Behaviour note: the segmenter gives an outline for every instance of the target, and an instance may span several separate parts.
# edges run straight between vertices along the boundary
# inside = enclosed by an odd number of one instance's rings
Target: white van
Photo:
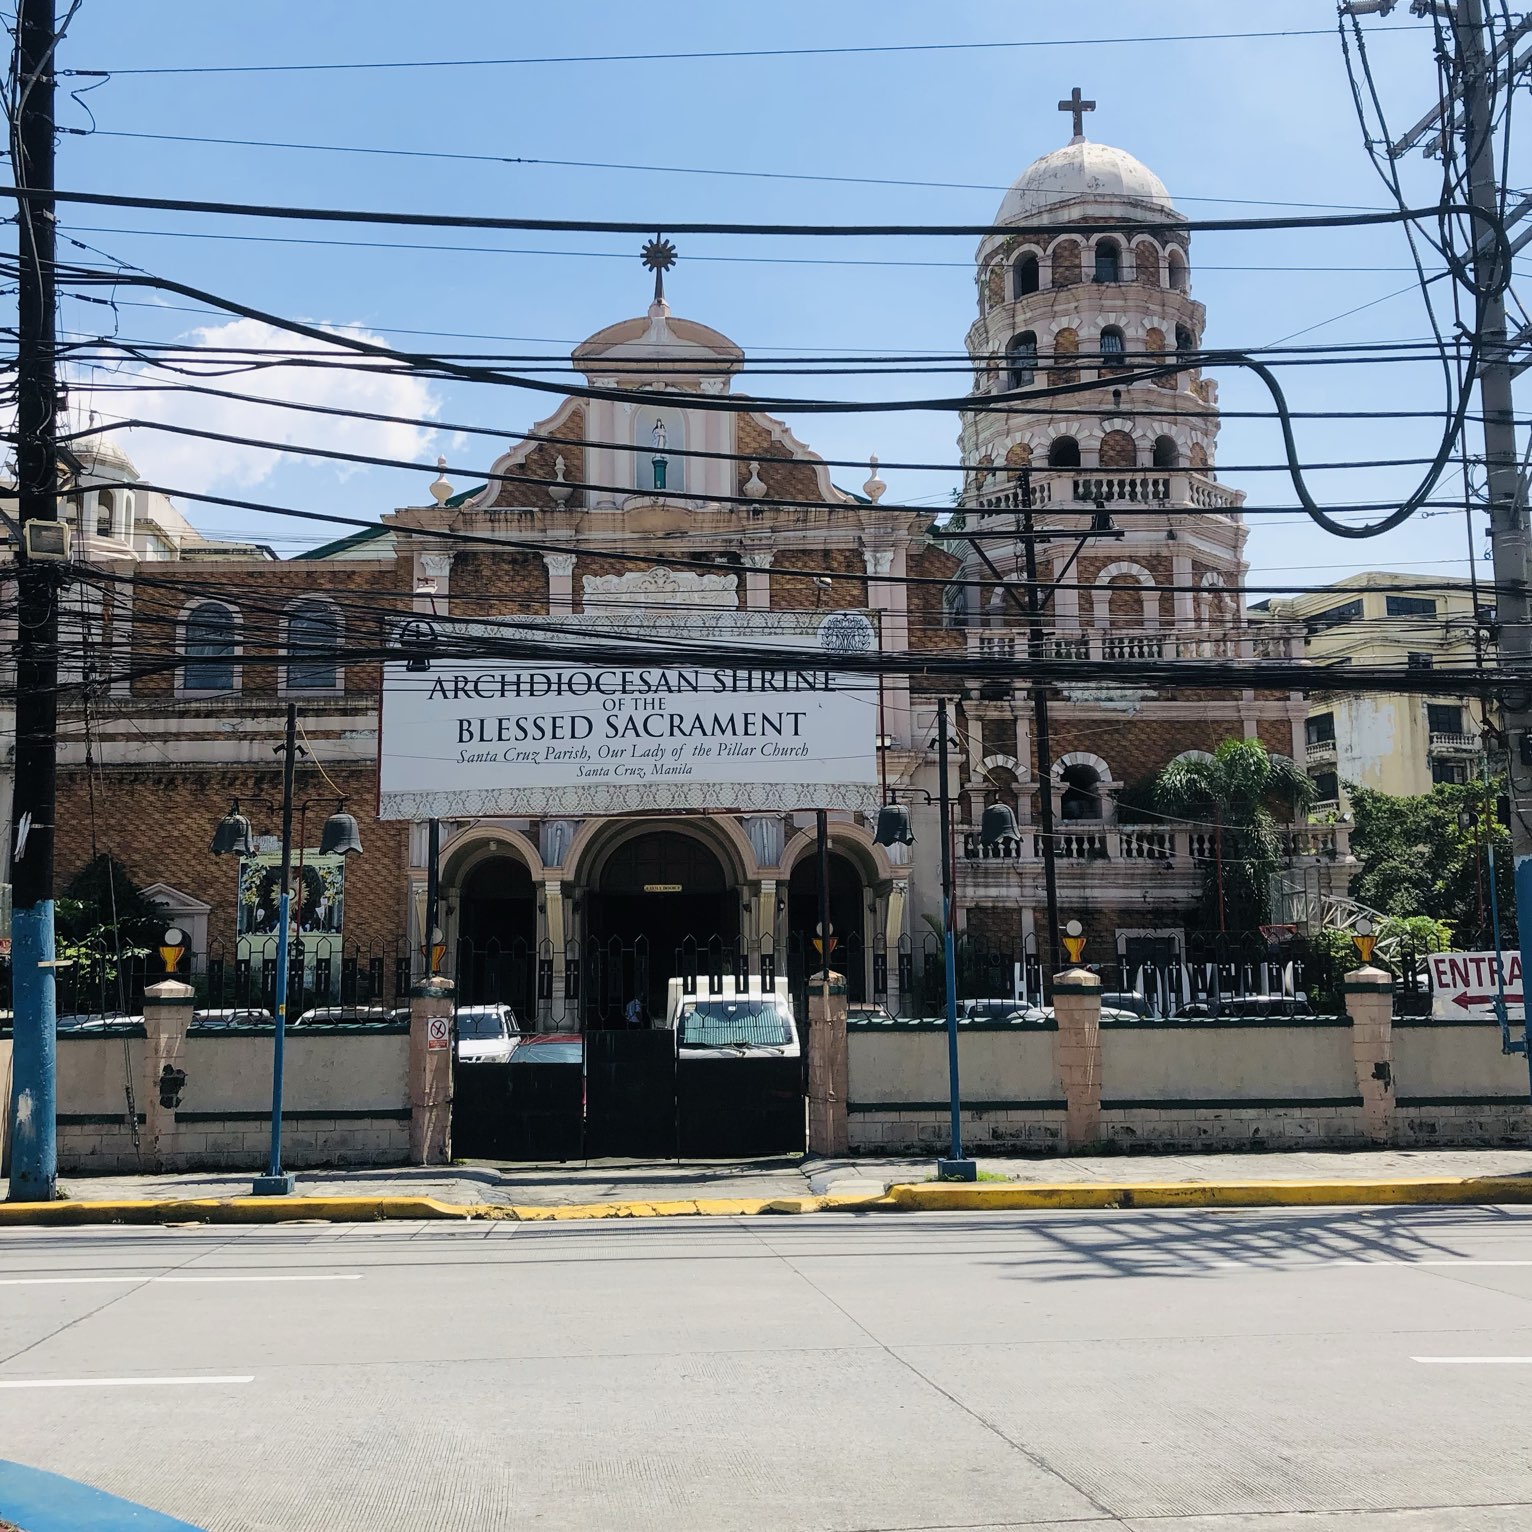
[[[666,1028],[675,1031],[678,1058],[801,1057],[800,1042],[785,979],[777,981],[774,992],[763,991],[758,985],[741,990],[728,978],[722,994],[683,993],[681,978],[672,978],[668,984]]]

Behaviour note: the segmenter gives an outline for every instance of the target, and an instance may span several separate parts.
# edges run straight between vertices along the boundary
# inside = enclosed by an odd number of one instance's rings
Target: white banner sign
[[[1432,984],[1432,1015],[1441,1019],[1495,1019],[1494,1003],[1498,994],[1497,977],[1502,975],[1508,1019],[1521,1022],[1524,1004],[1520,953],[1508,950],[1498,956],[1491,952],[1431,954],[1428,958]]]
[[[398,819],[565,815],[649,811],[874,808],[879,804],[877,750],[878,694],[876,678],[826,668],[830,654],[809,634],[772,634],[773,648],[804,647],[802,665],[751,666],[746,643],[735,666],[601,666],[494,660],[433,660],[424,672],[393,662],[385,667],[380,778],[380,817]]]

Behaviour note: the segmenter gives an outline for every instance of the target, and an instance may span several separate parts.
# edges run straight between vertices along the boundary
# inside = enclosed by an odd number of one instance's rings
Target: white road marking
[[[238,1274],[178,1275],[104,1275],[69,1277],[34,1277],[0,1278],[0,1286],[159,1283],[218,1283],[346,1281],[361,1280],[361,1274],[280,1274],[260,1275]]]
[[[1410,1359],[1415,1362],[1430,1365],[1532,1365],[1532,1356],[1415,1356]]]
[[[244,1384],[254,1382],[254,1375],[228,1375],[222,1376],[145,1377],[0,1380],[0,1389],[67,1388],[80,1387],[122,1387]]]

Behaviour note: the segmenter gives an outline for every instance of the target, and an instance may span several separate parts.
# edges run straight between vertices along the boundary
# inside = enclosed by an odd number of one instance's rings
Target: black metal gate
[[[683,1158],[739,1158],[781,1154],[802,1154],[806,1144],[806,1112],[801,1059],[796,1058],[688,1059],[683,1056],[676,1065],[676,1110],[678,1154]]]
[[[535,1161],[565,1161],[583,1158],[583,1070],[579,1063],[543,1063],[514,1067],[508,1063],[457,1064],[454,1073],[452,1120],[453,1157]]]
[[[589,1032],[586,1036],[586,1152],[589,1157],[671,1158],[677,1153],[675,1033],[667,1030],[634,1029]]]

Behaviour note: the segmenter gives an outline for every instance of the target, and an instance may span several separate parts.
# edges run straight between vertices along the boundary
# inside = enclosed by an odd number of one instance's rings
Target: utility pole
[[[1529,557],[1532,553],[1520,476],[1503,284],[1508,274],[1500,270],[1499,248],[1488,222],[1475,219],[1473,272],[1479,295],[1475,324],[1479,347],[1478,380],[1483,423],[1485,464],[1500,654],[1507,667],[1528,672],[1528,685],[1503,698],[1511,808],[1510,827],[1518,910],[1518,938],[1524,973],[1532,959],[1532,754],[1532,629],[1528,625]],[[1501,191],[1492,136],[1493,93],[1482,0],[1458,0],[1455,33],[1460,51],[1469,200],[1491,220],[1498,219]],[[1532,1051],[1522,1040],[1532,1070]]]
[[[19,0],[14,77],[19,87],[11,145],[15,183],[43,195],[17,200],[18,248],[17,448],[19,516],[17,683],[13,840],[10,847],[14,1027],[11,1109],[9,1198],[16,1202],[51,1201],[56,1197],[56,958],[53,902],[58,653],[58,596],[68,564],[35,561],[30,552],[32,525],[57,521],[57,414],[59,405],[55,349],[55,221],[54,204],[55,0]]]
[[[1041,831],[1047,929],[1046,946],[1039,942],[1039,957],[1045,982],[1051,985],[1051,976],[1058,965],[1056,955],[1060,932],[1056,868],[1056,849],[1052,778],[1053,768],[1047,688],[1037,680],[1035,670],[1030,680],[1034,717],[1035,770],[1038,786],[1038,808]],[[1025,603],[1028,620],[1028,656],[1034,666],[1044,657],[1045,641],[1039,590],[1030,477],[1029,469],[1024,476],[1022,525],[1026,579]]]

